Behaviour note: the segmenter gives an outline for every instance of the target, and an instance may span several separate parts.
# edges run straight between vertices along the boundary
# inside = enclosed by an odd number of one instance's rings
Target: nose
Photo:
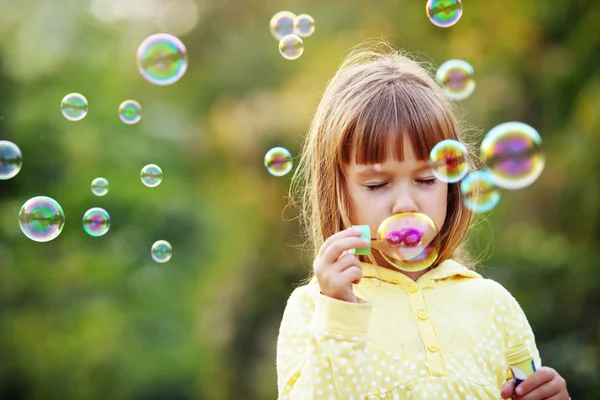
[[[410,189],[402,188],[402,190],[399,190],[395,196],[395,200],[392,209],[393,214],[401,213],[418,212],[418,207],[414,197]]]

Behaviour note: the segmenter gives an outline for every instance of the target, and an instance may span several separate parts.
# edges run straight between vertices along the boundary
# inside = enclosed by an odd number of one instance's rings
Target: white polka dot
[[[327,375],[325,376],[327,380],[331,380],[332,376],[332,375],[328,373],[329,374],[325,374]]]

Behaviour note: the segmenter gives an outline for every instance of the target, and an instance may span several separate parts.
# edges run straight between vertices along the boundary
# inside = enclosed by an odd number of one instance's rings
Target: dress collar
[[[465,267],[453,260],[447,260],[427,272],[417,279],[416,283],[422,288],[437,281],[456,278],[483,278],[479,274]],[[361,263],[364,278],[371,278],[399,285],[404,286],[414,283],[411,279],[398,270],[393,270],[368,263]]]

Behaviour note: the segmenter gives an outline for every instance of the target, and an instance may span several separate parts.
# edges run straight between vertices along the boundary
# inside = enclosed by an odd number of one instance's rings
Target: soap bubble
[[[122,122],[126,124],[135,124],[141,120],[141,116],[142,109],[141,104],[134,100],[126,100],[120,104],[118,110],[119,116]]]
[[[487,212],[492,210],[498,203],[500,199],[500,193],[494,184],[492,175],[486,171],[478,171],[468,174],[460,184],[460,188],[464,203],[466,207],[474,212]]]
[[[297,35],[302,37],[306,37],[310,36],[314,33],[315,29],[315,21],[313,17],[307,14],[298,15],[294,21],[294,31],[293,33]]]
[[[291,34],[282,38],[279,43],[279,47],[280,53],[285,59],[290,60],[295,60],[299,58],[303,54],[304,48],[302,39],[298,35]]]
[[[107,194],[109,189],[109,183],[105,178],[99,177],[92,181],[91,186],[92,193],[97,196],[103,196]]]
[[[153,164],[149,164],[144,167],[141,172],[141,179],[143,184],[148,187],[156,187],[162,182],[163,176],[162,170],[158,166]]]
[[[78,121],[82,119],[87,115],[88,109],[88,103],[86,98],[82,95],[78,93],[70,93],[63,98],[61,102],[61,108],[63,116],[67,119],[71,121]]]
[[[455,140],[448,139],[437,143],[430,152],[430,164],[432,171],[436,178],[444,182],[451,183],[460,181],[468,173],[469,167],[466,157],[467,153],[467,149],[464,144]]]
[[[285,175],[290,172],[293,166],[293,161],[290,152],[286,149],[282,147],[276,147],[269,150],[266,154],[264,160],[264,164],[270,174],[274,176],[280,177]]]
[[[0,180],[7,180],[12,178],[17,175],[20,171],[22,167],[22,154],[18,146],[11,142],[10,141],[0,140]]]
[[[163,33],[159,33],[151,36],[145,39],[140,45],[137,52],[137,66],[142,76],[149,82],[156,85],[169,85],[178,81],[185,73],[188,67],[187,50],[185,46],[177,37]]]
[[[433,221],[425,214],[414,212],[396,214],[389,217],[380,224],[376,238],[372,243],[372,247],[380,252],[384,259],[393,266],[401,270],[410,272],[421,271],[431,266],[436,260],[439,254],[437,237],[438,231]]]
[[[514,190],[523,188],[533,183],[541,174],[545,165],[545,157],[541,148],[541,138],[539,134],[532,126],[519,122],[506,122],[495,127],[488,132],[481,144],[481,158],[492,175],[495,185],[501,188]]]
[[[294,13],[287,11],[280,11],[273,16],[270,21],[269,25],[271,34],[276,38],[274,39],[280,40],[285,36],[294,33],[294,23],[296,19],[296,15]]]
[[[426,14],[430,21],[435,25],[439,27],[449,27],[457,23],[462,15],[462,7],[461,0],[428,0],[426,4]]]
[[[473,92],[476,86],[474,78],[474,69],[470,64],[462,60],[453,59],[445,62],[439,67],[436,73],[436,80],[443,85],[447,97],[453,100],[463,100],[470,96]]]
[[[164,240],[159,240],[153,244],[151,249],[151,253],[153,260],[159,263],[165,263],[171,259],[172,255],[172,248],[170,243]]]
[[[54,199],[44,196],[37,196],[26,201],[20,210],[19,215],[19,224],[22,232],[30,239],[37,242],[47,242],[53,240],[61,233],[65,223],[65,215],[60,205]]]
[[[110,227],[110,216],[104,209],[97,207],[89,209],[84,215],[83,218],[83,228],[85,232],[91,236],[97,237],[102,236],[107,233]]]

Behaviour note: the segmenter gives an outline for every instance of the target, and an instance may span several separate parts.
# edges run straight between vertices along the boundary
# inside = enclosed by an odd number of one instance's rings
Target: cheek
[[[448,185],[443,185],[445,186],[440,186],[439,190],[436,190],[435,195],[430,197],[430,201],[428,207],[427,214],[431,216],[438,229],[441,229],[445,221],[447,212],[448,200]]]

